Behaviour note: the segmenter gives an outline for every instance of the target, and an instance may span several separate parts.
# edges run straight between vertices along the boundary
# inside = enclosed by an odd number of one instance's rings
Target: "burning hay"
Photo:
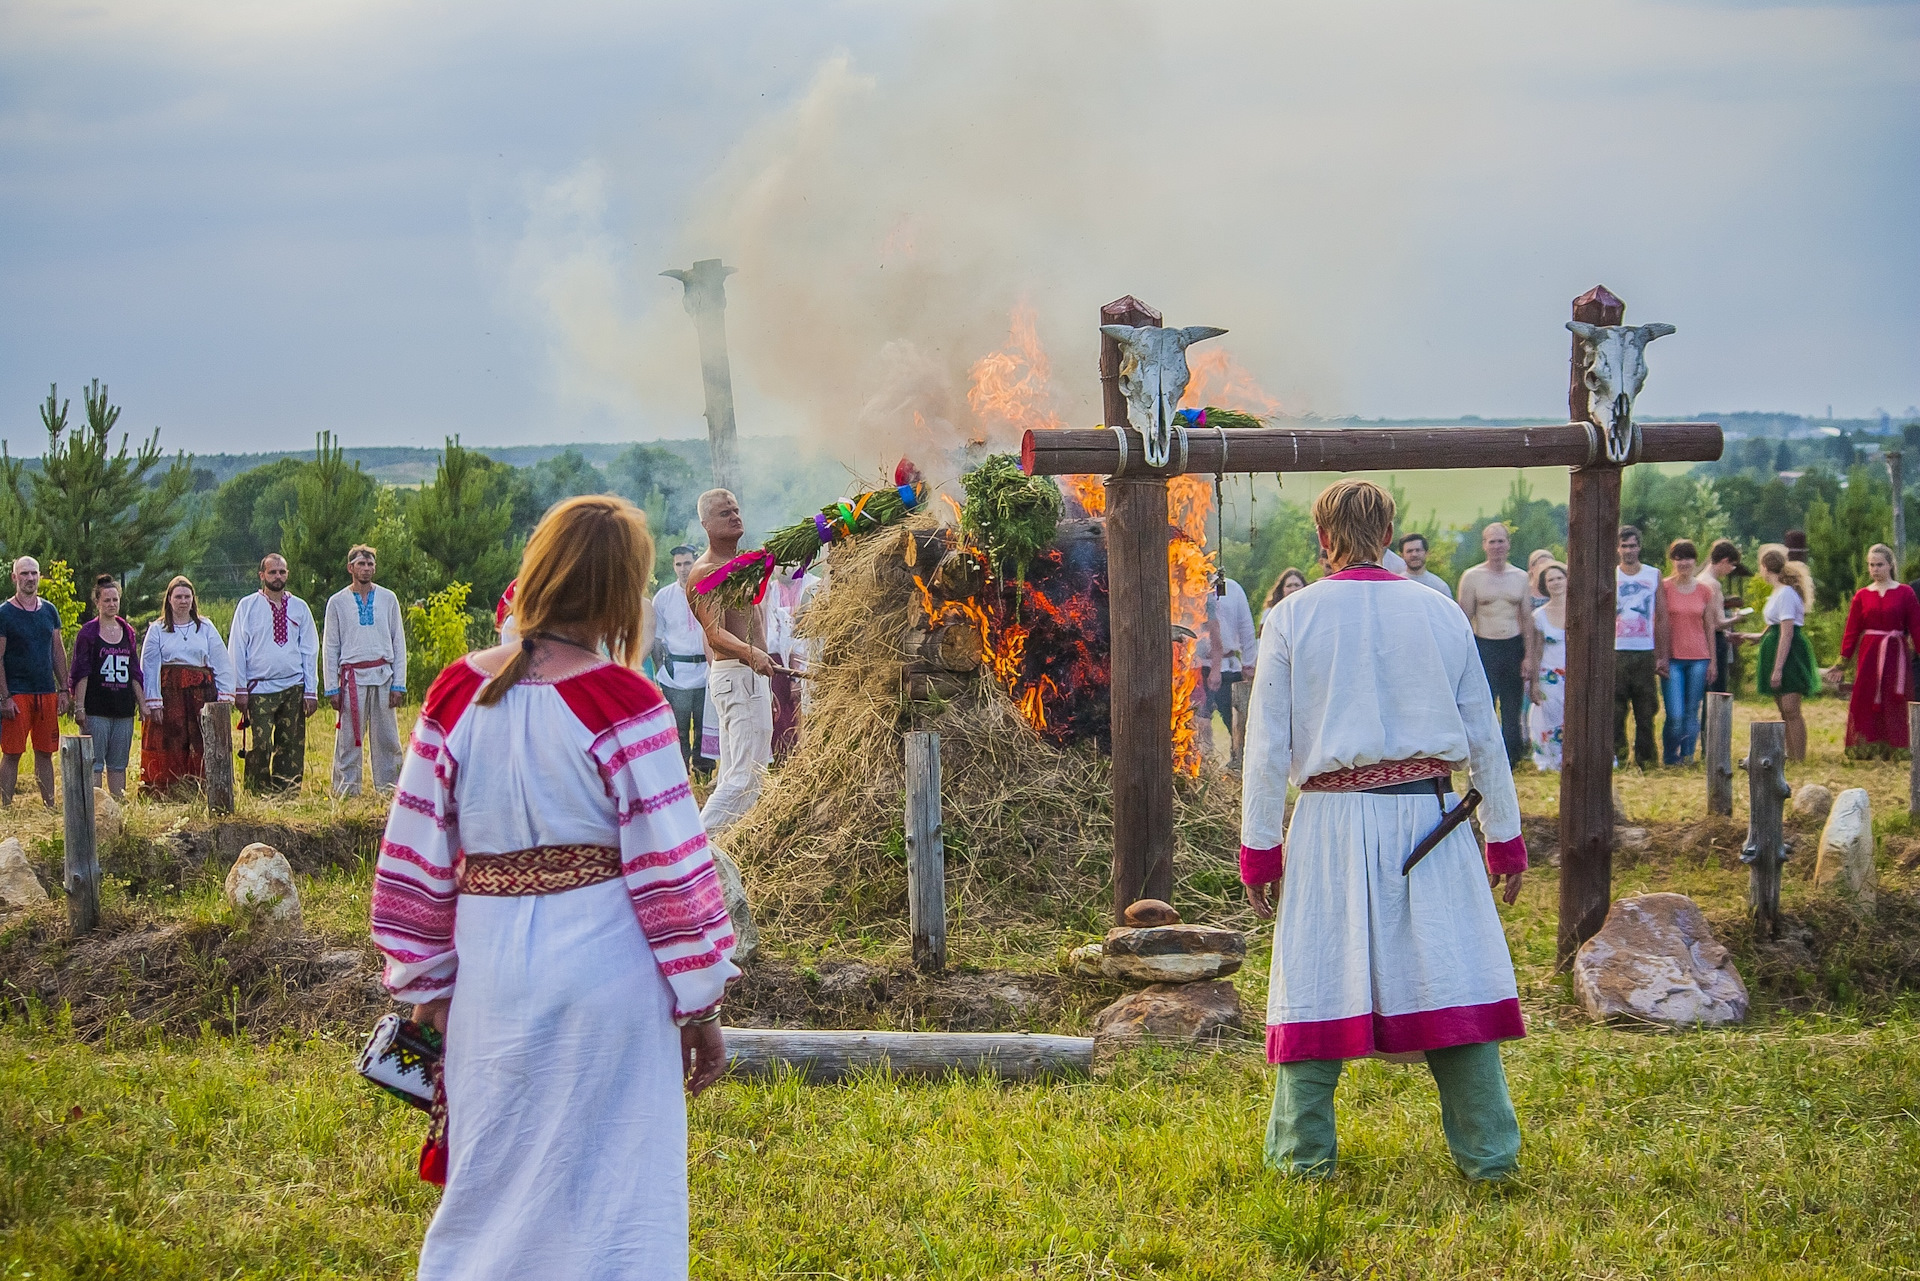
[[[1104,652],[1097,698],[1084,689],[1090,655],[1072,652],[1068,639],[1085,637],[1092,592],[1081,600],[1047,590],[1048,568],[1067,565],[1084,530],[1043,556],[1025,586],[981,580],[935,515],[922,512],[900,529],[832,548],[828,587],[802,617],[800,632],[817,642],[800,740],[750,813],[728,833],[726,845],[748,874],[757,920],[777,946],[812,948],[855,934],[905,948],[907,933],[901,734],[912,728],[936,731],[941,740],[949,905],[956,918],[951,942],[964,956],[1048,950],[1106,926],[1112,840],[1109,768],[1094,733],[1060,746],[1033,726],[1089,702],[1105,713]],[[1181,898],[1209,920],[1228,916],[1237,847],[1237,787],[1216,777],[1181,783],[1178,793],[1176,872]],[[1021,695],[1042,717],[1031,723],[990,673],[1038,675]],[[1015,599],[1023,621],[1016,629],[1005,625]],[[1096,609],[1104,636],[1104,591]]]

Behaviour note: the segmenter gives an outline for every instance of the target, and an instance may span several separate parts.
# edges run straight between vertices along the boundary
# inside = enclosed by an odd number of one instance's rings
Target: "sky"
[[[323,429],[353,445],[637,440],[704,433],[695,333],[666,270],[715,256],[733,265],[727,319],[742,435],[797,434],[862,466],[925,437],[968,430],[973,371],[1024,315],[1045,355],[1023,351],[1027,409],[1093,426],[1098,305],[1128,292],[1161,308],[1170,324],[1226,327],[1215,347],[1284,411],[1388,417],[1563,414],[1569,300],[1599,282],[1628,300],[1628,320],[1678,326],[1651,349],[1641,419],[1737,409],[1903,415],[1920,389],[1920,5],[1376,0],[1151,5],[1120,0],[655,4],[598,0],[148,0],[145,4],[0,1],[0,434],[17,456],[45,445],[36,409],[54,381],[76,409],[88,378],[107,381],[127,427],[196,453],[307,448]]]

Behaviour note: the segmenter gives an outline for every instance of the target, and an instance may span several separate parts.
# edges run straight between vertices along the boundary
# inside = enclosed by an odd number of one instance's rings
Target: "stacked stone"
[[[1124,914],[1127,924],[1109,931],[1104,940],[1074,950],[1069,960],[1075,974],[1146,985],[1104,1009],[1095,1019],[1096,1049],[1156,1041],[1180,1043],[1219,1039],[1224,1032],[1241,1026],[1241,1010],[1233,984],[1226,979],[1245,963],[1246,940],[1238,931],[1183,923],[1177,911],[1164,901],[1149,899],[1133,903]]]

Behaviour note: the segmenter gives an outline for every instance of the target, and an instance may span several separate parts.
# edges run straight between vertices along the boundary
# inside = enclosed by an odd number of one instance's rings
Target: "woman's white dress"
[[[1278,603],[1264,628],[1252,692],[1243,776],[1242,878],[1250,884],[1277,883],[1278,899],[1267,1018],[1269,1061],[1284,1062],[1409,1052],[1519,1037],[1524,1033],[1511,959],[1486,875],[1525,870],[1518,802],[1487,681],[1466,618],[1453,602],[1425,586],[1370,567],[1356,567],[1324,578]],[[1441,816],[1433,795],[1303,791],[1286,824],[1287,786],[1319,775],[1430,757],[1464,769],[1484,798],[1476,814],[1488,842],[1485,860],[1467,825],[1456,828],[1407,876],[1401,864]]]
[[[1534,763],[1539,770],[1558,772],[1561,768],[1565,710],[1566,655],[1566,633],[1564,628],[1554,628],[1549,621],[1546,607],[1542,606],[1533,612],[1535,627],[1542,640],[1539,684],[1546,701],[1530,705],[1528,716],[1529,736]]]
[[[435,681],[410,745],[376,871],[373,935],[388,957],[386,983],[401,1001],[451,995],[444,1063],[449,1157],[445,1192],[422,1249],[418,1276],[433,1281],[533,1278],[569,1281],[686,1277],[689,1268],[685,1108],[677,1022],[715,1006],[732,976],[732,931],[679,753],[672,711],[651,683],[611,663],[556,684],[521,682],[491,708],[471,705],[484,674],[462,661]],[[505,897],[455,894],[455,866],[459,857],[573,844],[618,848],[623,877],[563,892]]]

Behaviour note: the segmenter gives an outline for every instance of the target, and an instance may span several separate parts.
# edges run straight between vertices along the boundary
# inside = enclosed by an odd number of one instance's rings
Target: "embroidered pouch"
[[[372,1084],[416,1108],[430,1112],[434,1107],[435,1086],[442,1049],[442,1037],[434,1029],[402,1018],[397,1014],[388,1014],[379,1020],[369,1037],[358,1063],[358,1072]]]

